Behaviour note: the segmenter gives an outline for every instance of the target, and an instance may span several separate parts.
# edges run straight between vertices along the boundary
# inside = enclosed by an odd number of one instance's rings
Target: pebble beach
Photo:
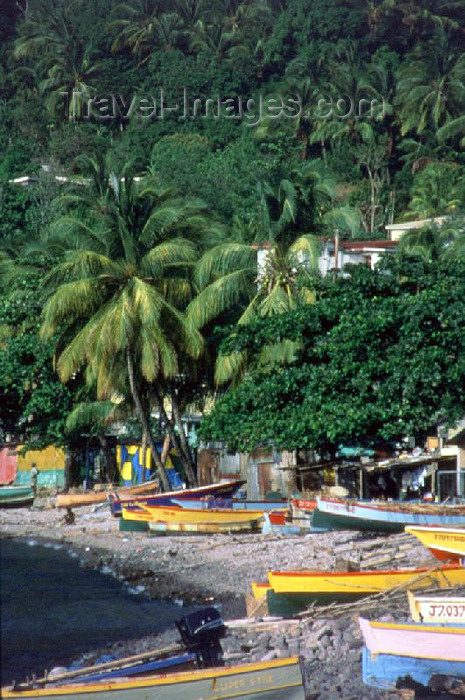
[[[222,642],[226,663],[248,662],[300,655],[304,661],[307,700],[371,700],[401,696],[370,688],[362,683],[361,672],[362,639],[357,620],[358,615],[384,621],[404,621],[408,619],[407,595],[392,601],[388,598],[365,610],[312,611],[309,615],[287,620],[269,620],[259,615],[252,619],[245,603],[251,581],[266,581],[266,572],[271,569],[289,570],[315,568],[333,571],[353,561],[374,536],[348,531],[285,536],[257,534],[198,536],[150,536],[144,533],[120,532],[117,518],[112,517],[107,506],[87,506],[73,509],[74,523],[66,519],[66,511],[55,508],[53,498],[37,498],[32,509],[0,509],[0,538],[31,538],[58,542],[73,549],[83,565],[112,575],[125,582],[136,595],[180,601],[184,604],[218,605],[226,622],[230,624],[227,635]],[[123,639],[107,648],[91,650],[82,660],[89,665],[103,653],[118,656],[134,654],[177,641],[177,631],[173,630],[127,642]],[[404,553],[391,568],[402,566],[434,565],[435,561],[415,538],[401,534]],[[389,551],[393,536],[377,537],[372,551]]]

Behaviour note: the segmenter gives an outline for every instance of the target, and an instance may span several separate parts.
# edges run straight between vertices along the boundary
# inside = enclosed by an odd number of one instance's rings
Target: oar
[[[137,662],[150,659],[157,659],[183,650],[182,644],[173,644],[157,650],[153,650],[109,662],[77,669],[63,673],[50,678],[47,673],[43,678],[36,679],[31,683],[20,683],[15,685],[16,689],[20,690],[29,688],[33,685],[43,685],[49,682],[55,682],[74,678],[91,673],[115,668],[121,668],[127,665],[131,665]]]

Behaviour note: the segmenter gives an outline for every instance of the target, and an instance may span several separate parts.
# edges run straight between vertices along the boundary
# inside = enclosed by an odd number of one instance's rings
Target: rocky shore
[[[110,515],[108,507],[89,506],[73,509],[73,518],[66,517],[66,511],[55,509],[52,498],[39,498],[32,509],[0,509],[0,537],[31,537],[57,541],[74,548],[84,565],[112,574],[128,584],[135,594],[151,597],[181,600],[185,603],[212,604],[221,606],[223,617],[232,624],[223,643],[226,660],[233,663],[302,655],[308,700],[372,700],[399,696],[371,689],[363,684],[361,678],[361,654],[362,640],[357,621],[357,611],[322,611],[300,619],[253,623],[249,620],[237,624],[231,621],[246,617],[245,595],[250,592],[250,580],[264,581],[269,569],[322,568],[329,571],[346,566],[363,564],[363,551],[382,567],[392,554],[393,536],[372,538],[355,532],[323,533],[283,537],[259,534],[235,535],[151,537],[143,533],[119,532],[118,521]],[[85,662],[90,664],[103,653],[118,656],[136,653],[174,641],[178,634],[174,631],[130,642],[123,641],[104,650],[95,650],[86,655]],[[416,539],[402,535],[402,547],[397,548],[393,567],[434,561]],[[406,595],[394,604],[388,600],[374,608],[363,612],[364,616],[390,621],[408,619]]]

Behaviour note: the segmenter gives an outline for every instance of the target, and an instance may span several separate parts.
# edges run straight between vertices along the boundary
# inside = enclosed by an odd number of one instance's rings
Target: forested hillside
[[[452,211],[465,196],[463,149],[465,96],[465,7],[462,2],[366,0],[242,0],[226,1],[187,0],[135,0],[123,4],[112,0],[22,0],[16,4],[3,1],[1,64],[2,113],[1,124],[2,238],[19,230],[34,235],[48,217],[49,190],[34,195],[4,187],[6,179],[36,172],[43,163],[61,174],[82,172],[78,156],[102,154],[112,168],[154,173],[161,184],[178,187],[184,194],[202,198],[218,219],[231,225],[233,217],[241,217],[246,223],[255,218],[264,189],[276,190],[284,178],[293,184],[307,208],[301,224],[311,231],[325,232],[324,212],[335,205],[354,208],[340,223],[353,235],[383,235],[383,224],[400,216],[425,217]],[[307,200],[308,164],[329,198],[312,212]],[[259,97],[282,99],[290,109],[260,114]],[[205,100],[229,100],[221,116],[205,113]],[[181,102],[179,110],[161,113],[160,90],[167,108]],[[190,101],[188,114],[182,117],[184,93]],[[141,110],[139,101],[128,116],[131,100],[147,99]],[[246,101],[255,98],[254,108],[247,110]],[[157,103],[156,115],[150,107],[153,97]],[[196,119],[192,104],[199,99]],[[239,115],[238,97],[245,108]],[[89,115],[88,99],[95,99]]]

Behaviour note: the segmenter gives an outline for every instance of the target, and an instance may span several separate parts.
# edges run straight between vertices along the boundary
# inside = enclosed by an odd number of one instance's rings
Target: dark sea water
[[[41,676],[43,671],[58,665],[65,666],[78,655],[120,640],[138,638],[174,626],[174,622],[192,609],[171,602],[150,600],[130,594],[124,585],[112,577],[82,567],[66,546],[50,543],[45,546],[30,540],[23,541],[4,539],[0,541],[1,663],[1,685],[9,684],[13,680],[22,680],[33,672]]]

